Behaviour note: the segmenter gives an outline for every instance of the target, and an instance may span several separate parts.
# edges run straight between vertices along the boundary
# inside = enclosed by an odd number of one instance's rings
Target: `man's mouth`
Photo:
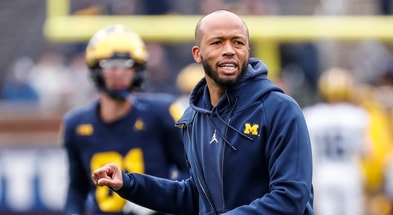
[[[225,74],[231,74],[237,71],[237,69],[236,71],[237,67],[236,64],[228,63],[224,63],[226,64],[220,64],[219,67]]]

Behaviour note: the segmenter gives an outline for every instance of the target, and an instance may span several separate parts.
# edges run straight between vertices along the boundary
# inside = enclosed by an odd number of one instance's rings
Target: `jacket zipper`
[[[197,167],[199,166],[197,165],[194,166],[198,169],[197,170],[196,174],[198,183],[202,190],[204,195],[206,198],[210,206],[214,211],[216,214],[215,209],[208,195],[207,194],[206,190],[205,190],[203,185],[200,179],[199,174],[201,174],[201,170]],[[194,154],[193,159],[193,160],[196,165],[198,161],[195,158],[196,153],[192,141],[190,134],[189,126],[187,126],[187,133],[188,137],[191,147],[193,154]]]
[[[223,174],[221,174],[223,178],[222,177],[221,183],[221,187],[223,203],[223,209],[225,209],[225,201],[223,183],[224,185],[223,177],[224,179],[224,168],[225,152],[226,144],[224,143],[222,154],[221,165],[221,173]],[[226,138],[228,133],[228,129],[230,128],[226,127],[225,134],[224,138]],[[229,118],[227,122],[229,124],[231,120],[231,118]]]

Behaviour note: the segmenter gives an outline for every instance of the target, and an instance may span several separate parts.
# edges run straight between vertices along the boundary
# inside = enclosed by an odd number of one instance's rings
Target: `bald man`
[[[108,164],[93,172],[93,181],[98,186],[108,186],[124,198],[141,205],[155,210],[175,214],[190,214],[211,215],[219,214],[248,215],[252,214],[275,215],[306,215],[313,214],[312,159],[310,140],[302,111],[296,102],[267,78],[267,69],[263,62],[250,56],[250,45],[248,28],[243,20],[237,15],[229,11],[218,10],[203,17],[197,24],[195,31],[195,44],[191,51],[196,62],[203,65],[205,76],[194,88],[190,95],[190,105],[176,125],[182,130],[185,152],[191,175],[187,180],[173,181],[147,175],[122,172],[116,165]]]

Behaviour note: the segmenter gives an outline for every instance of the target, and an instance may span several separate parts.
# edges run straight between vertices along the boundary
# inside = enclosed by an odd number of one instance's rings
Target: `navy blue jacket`
[[[208,88],[205,79],[201,80],[194,89],[190,96],[190,107],[176,124],[182,128],[187,159],[190,166],[191,178],[178,182],[172,182],[145,175],[133,174],[123,174],[124,186],[118,193],[123,197],[152,208],[176,214],[199,214],[203,215],[224,214],[248,215],[252,214],[275,215],[291,215],[314,214],[312,207],[313,198],[312,179],[312,159],[309,135],[301,109],[295,101],[267,79],[267,69],[262,62],[254,58],[250,58],[247,72],[236,88],[228,89],[215,108],[210,105]],[[150,193],[161,193],[155,197]]]

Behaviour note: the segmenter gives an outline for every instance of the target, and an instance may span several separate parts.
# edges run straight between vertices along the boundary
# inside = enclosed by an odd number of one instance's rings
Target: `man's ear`
[[[200,52],[199,47],[197,46],[193,46],[192,49],[192,53],[193,57],[196,62],[197,63],[201,63]]]

